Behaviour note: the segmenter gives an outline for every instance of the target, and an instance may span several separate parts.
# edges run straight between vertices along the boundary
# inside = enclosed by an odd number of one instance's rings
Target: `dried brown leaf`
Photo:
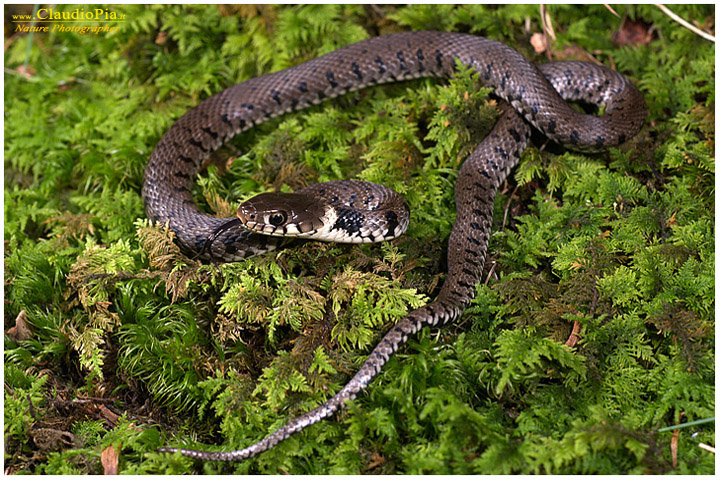
[[[25,310],[21,310],[21,312],[17,316],[15,320],[15,325],[7,330],[6,333],[7,335],[17,341],[27,340],[32,338],[32,331],[31,331],[27,321],[27,315]]]
[[[118,469],[119,455],[116,449],[112,446],[109,446],[103,450],[101,454],[101,462],[103,467],[103,471],[104,475],[118,475]]]

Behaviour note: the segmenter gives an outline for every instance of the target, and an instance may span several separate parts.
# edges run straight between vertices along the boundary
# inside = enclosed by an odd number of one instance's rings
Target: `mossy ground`
[[[386,245],[344,246],[311,243],[232,265],[202,265],[178,252],[167,233],[146,223],[140,193],[144,167],[153,146],[177,117],[204,98],[244,79],[281,69],[369,36],[407,29],[438,29],[473,33],[502,41],[538,63],[547,59],[530,47],[531,34],[542,31],[538,6],[155,6],[129,5],[106,8],[125,17],[115,32],[18,34],[6,9],[5,94],[5,469],[13,473],[98,473],[115,464],[121,473],[714,473],[714,457],[696,444],[715,444],[713,423],[679,430],[673,455],[673,433],[658,428],[714,416],[714,45],[679,25],[654,6],[615,6],[619,19],[603,6],[548,6],[556,38],[550,50],[554,59],[596,59],[630,76],[644,93],[650,112],[645,129],[625,146],[597,155],[575,154],[541,142],[529,150],[498,196],[486,282],[477,287],[477,298],[458,325],[423,331],[396,355],[367,391],[336,417],[312,427],[252,460],[230,465],[207,463],[155,452],[162,445],[244,447],[328,398],[346,382],[382,334],[409,309],[433,297],[445,271],[444,248],[454,218],[453,183],[463,157],[494,123],[495,104],[467,73],[449,82],[425,80],[368,89],[276,120],[237,137],[196,185],[196,198],[206,209],[223,212],[254,193],[275,188],[292,190],[312,182],[353,177],[383,183],[405,194],[414,214],[405,237]],[[714,27],[714,5],[674,7],[674,11],[708,30]],[[58,13],[88,6],[56,6]]]

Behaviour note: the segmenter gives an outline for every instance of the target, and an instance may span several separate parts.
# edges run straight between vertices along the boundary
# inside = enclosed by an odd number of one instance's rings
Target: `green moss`
[[[5,53],[5,464],[12,473],[102,474],[101,452],[111,446],[120,453],[119,472],[127,474],[222,473],[447,473],[518,474],[714,473],[714,457],[695,445],[715,443],[712,424],[679,430],[676,468],[671,453],[672,432],[657,432],[662,427],[714,416],[714,45],[675,23],[653,5],[616,6],[619,15],[651,24],[655,37],[648,45],[617,46],[612,39],[621,22],[602,5],[548,5],[557,38],[551,50],[555,58],[592,56],[629,76],[643,90],[650,114],[645,129],[625,146],[588,156],[548,146],[529,148],[497,198],[488,260],[493,272],[458,325],[423,330],[391,359],[369,389],[333,418],[313,426],[254,459],[231,465],[198,462],[154,451],[165,444],[215,449],[244,447],[326,400],[346,383],[385,331],[409,310],[431,300],[444,275],[446,241],[454,220],[453,185],[463,158],[495,122],[498,107],[469,71],[449,81],[420,80],[372,88],[270,121],[235,138],[197,183],[193,193],[202,208],[225,212],[255,193],[272,189],[293,190],[316,181],[355,178],[383,183],[405,194],[413,213],[407,235],[387,245],[342,246],[311,243],[231,265],[204,265],[179,253],[170,233],[145,222],[140,192],[145,164],[155,144],[173,121],[201,100],[237,82],[293,65],[366,37],[399,30],[440,29],[474,33],[505,42],[538,63],[547,59],[529,46],[529,35],[541,31],[539,6],[434,5],[368,7],[360,5],[254,6],[127,5],[106,8],[126,16],[115,32],[94,34],[52,32],[8,37]],[[713,20],[713,5],[676,5],[675,12],[704,26]],[[32,70],[28,78],[17,71],[27,61]],[[85,8],[58,4],[57,12]]]

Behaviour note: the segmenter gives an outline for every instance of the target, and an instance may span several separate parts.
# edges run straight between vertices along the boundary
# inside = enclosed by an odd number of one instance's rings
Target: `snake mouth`
[[[308,229],[304,225],[294,223],[281,225],[274,225],[263,220],[257,221],[250,219],[242,218],[238,218],[238,224],[247,230],[252,232],[270,236],[282,237],[311,238],[318,233],[318,229]]]

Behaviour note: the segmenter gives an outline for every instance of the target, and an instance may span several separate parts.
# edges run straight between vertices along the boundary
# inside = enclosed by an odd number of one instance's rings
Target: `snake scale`
[[[532,125],[552,140],[572,149],[595,151],[624,142],[640,130],[646,115],[645,101],[636,87],[625,77],[602,66],[580,62],[550,62],[537,67],[513,49],[495,41],[460,33],[420,31],[392,34],[358,42],[291,68],[242,82],[208,98],[176,121],[157,144],[146,167],[143,195],[148,218],[170,226],[182,248],[190,254],[229,262],[275,249],[283,239],[250,232],[231,221],[201,213],[190,196],[193,179],[211,153],[231,137],[277,115],[303,108],[366,86],[421,77],[451,77],[458,63],[472,67],[483,84],[494,89],[497,96],[503,100],[503,113],[492,131],[463,163],[455,185],[457,217],[448,242],[448,275],[434,301],[413,311],[388,331],[353,377],[337,394],[315,409],[295,419],[257,443],[238,451],[212,452],[167,448],[161,451],[178,452],[198,459],[227,461],[247,459],[269,449],[287,437],[335,413],[346,400],[355,398],[373,379],[396,350],[423,327],[441,325],[458,319],[473,297],[482,272],[492,223],[495,195],[528,143]],[[579,101],[598,106],[604,113],[600,116],[581,114],[566,102]]]

